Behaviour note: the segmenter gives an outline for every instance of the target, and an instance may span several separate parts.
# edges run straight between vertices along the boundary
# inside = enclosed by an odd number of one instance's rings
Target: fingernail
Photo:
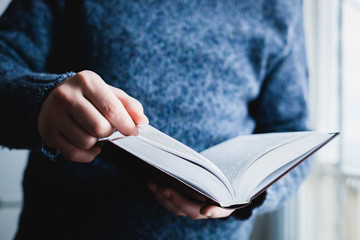
[[[145,116],[145,124],[149,124],[149,118],[148,120],[147,116]]]
[[[213,213],[210,211],[204,214],[206,215],[204,216],[211,217]]]
[[[209,211],[208,209],[203,207],[200,211],[201,214],[207,217],[211,217],[213,213],[210,209]]]

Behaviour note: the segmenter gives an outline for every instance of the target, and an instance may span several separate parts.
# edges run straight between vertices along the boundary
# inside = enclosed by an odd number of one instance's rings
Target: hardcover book
[[[182,191],[198,200],[209,202],[225,208],[237,208],[245,206],[275,182],[337,136],[340,133],[327,133],[312,131],[256,134],[239,136],[213,146],[199,153],[171,137],[149,125],[138,125],[139,134],[135,136],[125,136],[117,131],[109,137],[101,139],[100,141],[108,141],[128,152],[174,179],[178,186],[185,187]]]

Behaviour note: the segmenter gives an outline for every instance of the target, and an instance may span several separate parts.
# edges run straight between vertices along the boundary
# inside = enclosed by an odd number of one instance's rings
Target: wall
[[[22,174],[26,163],[26,159],[27,151],[10,151],[6,149],[1,149],[0,152],[0,239],[5,240],[12,239],[15,233],[21,206],[22,197],[21,184]]]

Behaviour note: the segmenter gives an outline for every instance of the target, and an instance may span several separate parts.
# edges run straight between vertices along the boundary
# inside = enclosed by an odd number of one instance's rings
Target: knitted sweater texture
[[[152,125],[198,151],[238,135],[264,132],[308,130],[307,88],[308,81],[303,32],[302,0],[221,0],[131,0],[127,1],[109,0],[105,1],[97,0],[13,0],[0,20],[0,144],[12,148],[30,149],[31,153],[24,178],[24,204],[17,239],[238,239],[248,239],[256,216],[274,209],[295,192],[308,171],[309,163],[304,163],[269,189],[264,204],[253,209],[250,218],[241,220],[232,216],[226,219],[193,220],[171,214],[156,202],[132,167],[125,168],[132,159],[128,155],[116,153],[106,146],[103,151],[91,164],[72,163],[59,155],[53,155],[45,150],[37,129],[37,119],[42,103],[51,90],[62,81],[79,71],[87,69],[96,72],[108,83],[123,90],[141,102]],[[48,159],[56,156],[55,162]]]

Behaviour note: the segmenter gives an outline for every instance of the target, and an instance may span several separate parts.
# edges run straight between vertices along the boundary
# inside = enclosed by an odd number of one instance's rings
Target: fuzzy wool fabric
[[[302,0],[131,0],[127,1],[111,0],[13,0],[0,20],[0,144],[7,147],[31,150],[23,181],[24,193],[24,204],[16,239],[249,239],[256,216],[277,208],[287,199],[294,194],[309,170],[310,162],[306,162],[268,189],[265,200],[257,201],[245,210],[239,210],[226,219],[193,220],[171,214],[158,204],[144,184],[146,173],[137,172],[131,156],[105,145],[102,153],[90,164],[81,164],[68,161],[54,151],[49,151],[43,143],[37,129],[37,119],[42,103],[52,89],[65,79],[82,70],[88,69],[97,73],[108,83],[123,90],[141,102],[152,125],[198,151],[238,135],[265,132],[308,130],[308,77],[304,42]]]

